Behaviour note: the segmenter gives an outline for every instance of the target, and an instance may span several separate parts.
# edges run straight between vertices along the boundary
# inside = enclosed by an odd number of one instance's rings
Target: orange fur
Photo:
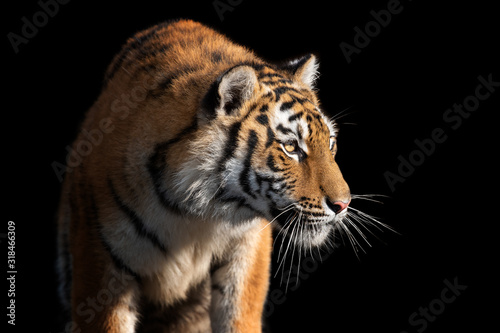
[[[245,278],[243,291],[241,297],[241,303],[240,312],[235,323],[235,327],[237,332],[253,333],[257,332],[261,332],[261,321],[264,304],[266,299],[269,282],[270,259],[270,255],[272,248],[272,233],[267,221],[263,220],[261,224],[259,234],[259,240],[256,246],[255,251],[252,256],[252,263]]]

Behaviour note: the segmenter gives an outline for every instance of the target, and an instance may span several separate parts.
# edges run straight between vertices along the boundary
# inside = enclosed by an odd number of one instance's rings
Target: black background
[[[401,234],[373,229],[375,235],[367,234],[371,247],[358,238],[367,252],[356,255],[347,241],[314,269],[300,279],[297,288],[293,279],[286,293],[272,309],[267,320],[272,332],[418,332],[485,332],[498,327],[498,275],[493,268],[498,265],[497,190],[499,86],[455,131],[443,119],[444,111],[474,95],[479,75],[500,82],[499,22],[498,11],[488,2],[463,2],[401,1],[401,10],[348,63],[339,46],[342,41],[354,45],[355,26],[363,30],[366,24],[374,20],[370,12],[386,9],[389,1],[354,2],[284,1],[233,1],[233,10],[225,12],[222,21],[210,1],[165,1],[109,2],[72,1],[62,6],[16,54],[7,37],[8,32],[21,33],[23,15],[30,20],[41,8],[37,1],[3,4],[3,63],[7,75],[3,75],[2,141],[3,151],[3,234],[8,220],[16,222],[16,330],[29,327],[39,332],[62,332],[54,323],[58,311],[56,299],[54,217],[61,186],[50,164],[54,161],[64,163],[66,146],[74,139],[84,113],[97,98],[105,69],[126,38],[138,31],[168,19],[183,17],[198,20],[213,27],[273,63],[312,52],[320,59],[319,95],[325,112],[332,115],[345,110],[348,115],[340,119],[338,163],[354,194],[374,193],[386,195],[382,204],[354,201],[351,205],[378,217]],[[406,158],[417,149],[414,140],[429,139],[434,128],[442,128],[448,138],[392,191],[384,178],[387,171],[398,174],[399,154]],[[445,279],[468,287],[431,322],[412,326],[408,318],[421,307],[438,306]],[[277,275],[269,289],[276,294],[286,291]],[[3,300],[1,308],[6,308],[8,286],[4,281]],[[7,261],[6,240],[2,238],[3,263]]]

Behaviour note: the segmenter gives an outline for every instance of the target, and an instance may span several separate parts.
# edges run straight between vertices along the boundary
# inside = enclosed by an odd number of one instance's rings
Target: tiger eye
[[[296,149],[295,145],[291,144],[285,144],[284,147],[287,152],[292,153],[296,150]]]

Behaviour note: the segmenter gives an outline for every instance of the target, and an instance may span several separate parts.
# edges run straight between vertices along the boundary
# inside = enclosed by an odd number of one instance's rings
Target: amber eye
[[[300,148],[298,142],[294,140],[290,140],[292,141],[284,142],[281,145],[281,146],[284,152],[290,157],[297,159],[299,162],[306,158],[307,156],[304,151]]]
[[[297,146],[296,142],[291,142],[283,144],[283,146],[284,150],[289,153],[296,153],[297,151]]]

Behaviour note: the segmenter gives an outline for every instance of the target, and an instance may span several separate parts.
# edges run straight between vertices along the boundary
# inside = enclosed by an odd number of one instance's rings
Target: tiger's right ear
[[[290,74],[295,78],[300,81],[306,84],[309,88],[314,89],[315,87],[315,82],[319,75],[318,70],[319,65],[316,57],[312,54],[309,54],[297,59],[289,62],[279,67]]]
[[[223,115],[229,116],[238,114],[240,108],[244,102],[252,97],[257,86],[258,80],[255,71],[252,67],[245,65],[239,65],[228,70],[219,77],[210,87],[202,102],[201,106],[202,110],[200,116],[203,120],[210,120]]]

